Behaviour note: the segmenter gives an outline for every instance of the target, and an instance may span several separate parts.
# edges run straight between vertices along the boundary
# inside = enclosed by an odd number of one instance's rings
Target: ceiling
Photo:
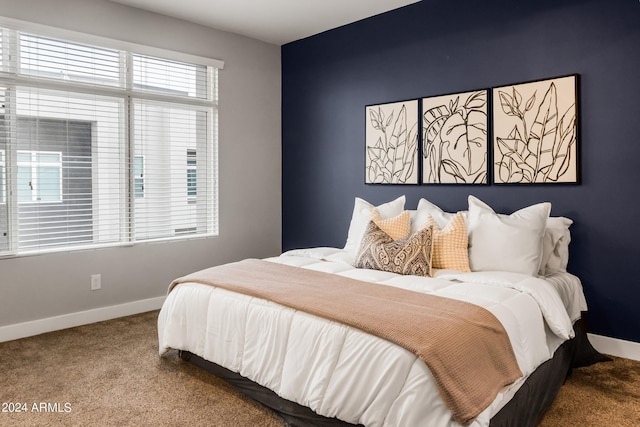
[[[118,3],[174,17],[207,26],[243,35],[279,45],[297,40],[388,11],[418,2],[420,0],[178,0],[111,0]]]

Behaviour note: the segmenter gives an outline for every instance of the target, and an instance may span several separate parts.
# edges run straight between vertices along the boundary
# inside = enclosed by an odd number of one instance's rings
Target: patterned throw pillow
[[[468,237],[464,217],[462,213],[458,212],[447,224],[444,228],[440,229],[431,215],[429,215],[425,226],[433,226],[434,244],[432,259],[432,267],[438,269],[449,269],[464,272],[470,272],[468,249]]]
[[[395,240],[381,229],[374,221],[370,221],[367,227],[357,254],[354,266],[358,268],[366,268],[408,275],[431,276],[431,259],[433,247],[433,230],[432,226],[427,226],[417,232],[399,240]]]
[[[405,237],[409,235],[411,230],[411,220],[409,211],[404,211],[398,215],[393,217],[383,219],[376,208],[372,209],[372,219],[380,229],[389,235],[394,241]]]

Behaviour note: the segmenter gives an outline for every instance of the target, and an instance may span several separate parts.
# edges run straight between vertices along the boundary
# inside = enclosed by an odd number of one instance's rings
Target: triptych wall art
[[[492,113],[489,117],[489,89],[367,106],[365,136],[365,184],[488,184],[490,175],[494,184],[578,183],[578,113],[578,75],[555,78],[492,88]],[[489,150],[489,118],[492,122],[492,144]]]

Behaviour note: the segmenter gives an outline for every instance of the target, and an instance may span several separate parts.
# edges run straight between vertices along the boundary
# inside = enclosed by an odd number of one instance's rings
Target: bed
[[[550,204],[533,205],[509,215],[497,214],[487,205],[470,195],[468,211],[448,213],[423,198],[414,212],[404,209],[404,197],[375,207],[362,199],[356,199],[345,248],[312,248],[288,251],[277,257],[262,260],[246,260],[205,270],[175,280],[158,317],[159,351],[179,350],[182,357],[230,382],[252,397],[278,412],[289,425],[439,426],[537,425],[572,367],[602,360],[589,344],[580,320],[587,308],[579,278],[566,271],[570,219],[549,218]],[[443,333],[429,329],[434,320],[418,318],[422,308],[404,316],[401,311],[388,311],[399,294],[404,303],[399,310],[424,302],[446,310],[459,305],[498,322],[501,335],[488,346],[478,332],[469,332],[471,341],[449,345],[449,341],[463,340],[462,324],[479,322],[465,313],[455,327],[444,326]],[[283,294],[263,296],[263,289],[300,275],[298,281],[318,283],[319,292],[331,290],[318,308],[290,302],[289,295],[303,299],[304,293],[284,288]],[[404,334],[430,330],[426,346],[435,354],[380,331],[380,322],[395,330],[395,319],[410,316]],[[504,361],[493,363],[495,349],[506,348],[518,375],[511,369],[491,387],[488,384],[493,366],[506,366]],[[422,235],[418,252],[401,272],[375,256],[407,259],[407,239]],[[383,292],[355,321],[359,295],[366,301]],[[253,287],[248,291],[233,282],[239,270]],[[372,330],[359,322],[385,314]],[[480,397],[470,410],[465,395]],[[467,361],[459,362],[453,353],[467,353]],[[328,307],[336,305],[338,313],[324,314]],[[353,284],[355,299],[346,295]],[[343,297],[351,311],[339,305]],[[428,343],[440,335],[437,346]]]

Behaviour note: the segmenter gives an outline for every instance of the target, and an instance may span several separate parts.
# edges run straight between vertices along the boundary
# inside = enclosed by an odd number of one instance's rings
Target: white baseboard
[[[84,311],[73,313],[6,326],[0,326],[0,342],[9,341],[54,331],[83,325],[117,318],[150,311],[160,309],[166,297],[158,297]]]
[[[601,353],[613,356],[625,358],[640,361],[640,343],[628,341],[592,334],[587,334],[590,341],[594,348]]]

